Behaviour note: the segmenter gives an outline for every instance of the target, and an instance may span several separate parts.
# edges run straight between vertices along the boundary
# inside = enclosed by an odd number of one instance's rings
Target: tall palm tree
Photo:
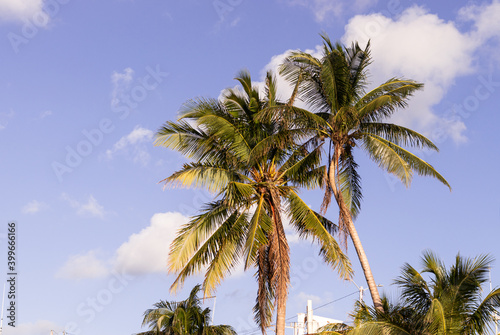
[[[237,77],[242,89],[228,89],[221,100],[201,99],[190,101],[185,105],[177,122],[168,122],[157,133],[156,144],[176,150],[193,160],[164,180],[167,184],[188,187],[204,187],[216,194],[216,199],[206,205],[202,212],[181,228],[171,247],[169,258],[169,271],[178,275],[172,286],[174,290],[184,283],[185,278],[206,268],[203,290],[205,295],[210,295],[219,283],[232,271],[239,261],[243,261],[246,269],[253,267],[257,269],[258,292],[254,309],[256,321],[264,334],[271,321],[274,308],[276,311],[276,334],[284,335],[286,305],[290,275],[290,263],[289,248],[283,224],[283,211],[287,212],[292,227],[304,238],[311,238],[319,244],[321,254],[326,262],[338,270],[342,277],[349,278],[351,274],[350,263],[332,235],[336,228],[334,224],[308,207],[298,195],[298,187],[312,188],[322,185],[324,168],[318,168],[320,149],[309,151],[302,145],[293,144],[287,136],[277,137],[280,129],[286,126],[286,121],[278,119],[268,122],[257,122],[254,117],[257,113],[266,108],[283,105],[277,98],[275,78],[268,72],[263,99],[247,72],[241,72]],[[277,140],[282,146],[273,145]]]
[[[316,141],[309,143],[320,145],[327,141],[325,150],[328,154],[328,158],[324,184],[325,194],[321,212],[325,213],[333,196],[339,208],[339,228],[344,241],[350,235],[361,264],[375,308],[382,310],[382,303],[365,252],[353,222],[359,212],[362,197],[360,176],[357,171],[358,166],[353,154],[356,147],[364,150],[379,166],[400,179],[404,185],[409,186],[414,172],[419,175],[435,177],[449,188],[448,182],[428,163],[406,149],[407,146],[423,149],[439,150],[430,140],[412,130],[386,121],[399,108],[405,108],[408,100],[413,93],[423,87],[422,83],[400,78],[393,78],[367,92],[367,67],[371,62],[369,44],[363,49],[355,42],[348,48],[338,44],[333,45],[327,35],[323,35],[323,52],[320,59],[308,53],[298,51],[291,54],[283,63],[280,70],[287,80],[298,88],[297,95],[311,110],[304,109],[293,106],[285,109],[280,107],[269,108],[261,113],[257,119],[270,119],[277,108],[283,109],[282,117],[292,120],[293,125],[288,132],[292,131],[304,138],[305,134]]]
[[[172,302],[160,300],[160,302],[154,304],[154,308],[145,311],[142,327],[146,326],[150,328],[149,332],[140,333],[146,335],[160,334],[179,335],[237,335],[232,327],[227,325],[210,325],[210,308],[203,309],[198,294],[200,290],[200,285],[196,285],[191,291],[189,297],[185,300],[178,302]]]
[[[403,266],[401,276],[394,282],[401,288],[401,298],[399,303],[392,305],[384,298],[383,302],[384,309],[382,313],[363,304],[358,304],[355,316],[356,328],[353,335],[358,333],[369,335],[408,335],[484,335],[496,320],[497,312],[500,307],[500,288],[494,289],[483,298],[482,294],[484,287],[488,280],[488,272],[492,261],[491,257],[482,255],[472,259],[457,255],[454,263],[448,270],[438,257],[430,252],[425,252],[423,258],[423,270],[419,272],[407,263]],[[423,278],[427,273],[431,277],[427,280]]]

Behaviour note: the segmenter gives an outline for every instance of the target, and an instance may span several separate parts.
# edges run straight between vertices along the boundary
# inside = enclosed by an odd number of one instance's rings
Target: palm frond
[[[177,269],[176,267],[177,276],[170,289],[174,292],[181,288],[186,278],[201,271],[204,266],[209,266],[204,283],[204,294],[209,295],[224,277],[230,273],[237,264],[239,253],[242,247],[242,241],[240,240],[241,232],[247,224],[247,218],[244,213],[234,212],[214,231],[212,232],[206,240],[196,240],[192,248],[194,252],[188,255],[189,261],[179,262],[183,268]],[[168,261],[177,255],[172,249]]]
[[[363,133],[364,146],[373,160],[379,164],[379,166],[385,169],[399,178],[406,187],[410,185],[413,171],[422,176],[431,176],[439,180],[451,190],[451,187],[444,177],[435,170],[431,165],[410,152],[395,144],[386,140],[381,137],[371,134]]]
[[[338,184],[342,193],[342,196],[347,206],[351,213],[353,219],[355,220],[360,211],[362,198],[361,177],[357,171],[358,165],[354,159],[351,146],[346,146],[341,157],[339,171],[337,175],[338,180]]]
[[[252,218],[249,223],[248,232],[246,239],[244,248],[245,262],[245,269],[249,268],[255,264],[258,251],[261,246],[267,244],[268,240],[266,233],[271,229],[271,218],[267,214],[265,210],[264,205],[265,200],[264,195],[260,195],[258,203]]]
[[[435,151],[439,151],[435,144],[427,138],[419,133],[408,128],[393,124],[374,122],[362,123],[359,128],[359,131],[363,133],[369,133],[380,137],[399,146],[412,147],[435,150]]]
[[[302,238],[311,238],[319,244],[320,248],[320,255],[323,257],[324,261],[338,271],[340,276],[345,279],[349,279],[352,274],[351,264],[348,258],[343,252],[337,242],[332,235],[337,229],[336,225],[322,216],[315,212],[308,206],[303,201],[295,192],[290,192],[288,199],[289,204],[288,211],[290,218],[290,223],[296,230]]]
[[[381,85],[376,87],[358,100],[355,106],[358,110],[359,121],[368,122],[376,122],[388,117],[400,108],[405,108],[407,105],[407,100],[418,90],[423,89],[423,84],[419,83],[415,81],[395,78],[392,78]]]
[[[248,180],[248,177],[238,173],[233,169],[227,167],[223,167],[210,164],[194,163],[183,164],[182,169],[173,173],[174,174],[159,182],[163,182],[167,185],[171,185],[175,187],[188,187],[205,188],[214,193],[219,192],[226,188],[229,183],[233,181],[243,181]]]

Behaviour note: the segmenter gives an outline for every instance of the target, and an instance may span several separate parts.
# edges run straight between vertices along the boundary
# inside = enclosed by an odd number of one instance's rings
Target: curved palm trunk
[[[371,296],[374,306],[378,311],[382,312],[383,308],[380,296],[366,255],[360,239],[354,225],[351,213],[344,200],[341,191],[337,188],[336,179],[336,174],[338,163],[338,157],[340,157],[340,148],[336,146],[334,157],[330,163],[330,167],[328,179],[337,203],[338,205],[340,214],[350,236],[358,256]]]

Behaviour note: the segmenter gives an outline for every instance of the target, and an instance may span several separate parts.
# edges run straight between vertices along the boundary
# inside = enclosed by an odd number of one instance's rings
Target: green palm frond
[[[182,301],[176,302],[160,301],[159,303],[155,303],[153,308],[145,311],[142,326],[146,326],[151,330],[138,334],[145,335],[163,334],[178,335],[237,335],[232,327],[227,325],[209,325],[210,319],[210,308],[202,309],[200,300],[198,294],[201,288],[200,285],[196,285],[191,291],[188,298]]]
[[[203,287],[204,295],[210,295],[223,278],[228,275],[238,262],[238,257],[243,246],[240,237],[242,233],[247,225],[247,216],[243,213],[234,212],[214,231],[212,232],[206,240],[195,240],[192,247],[195,252],[186,255],[190,260],[182,262],[175,262],[182,264],[182,268],[174,271],[178,273],[176,278],[171,286],[171,290],[175,291],[181,288],[186,278],[194,274],[200,273],[204,266],[208,266]],[[172,252],[169,254],[169,262],[174,262],[173,258],[178,254]]]
[[[240,207],[248,208],[255,203],[255,198],[257,195],[254,185],[243,182],[231,181],[227,186],[221,194],[225,204],[230,207]]]
[[[174,273],[181,270],[191,257],[197,250],[200,244],[208,238],[212,232],[216,230],[233,212],[223,201],[215,201],[206,205],[203,212],[197,216],[193,217],[190,221],[179,229],[176,236],[171,245],[169,254],[168,267],[170,273]]]
[[[337,178],[343,198],[354,219],[356,218],[360,211],[362,197],[361,178],[357,171],[358,165],[354,159],[351,146],[346,146],[340,160],[340,166]]]
[[[435,144],[424,136],[408,128],[393,124],[374,122],[362,123],[359,128],[359,131],[363,133],[369,133],[383,138],[388,141],[400,146],[421,148],[422,149],[430,149],[435,151],[439,151]]]
[[[294,154],[290,155],[288,160],[283,164],[280,170],[281,177],[287,180],[293,180],[301,185],[307,185],[311,183],[314,187],[321,183],[323,175],[323,168],[314,168],[321,163],[322,146],[319,146],[310,152],[303,152],[296,150]],[[313,177],[313,181],[306,179]],[[309,171],[314,173],[314,175],[310,175]]]
[[[209,296],[213,294],[216,288],[224,278],[231,274],[233,268],[237,265],[244,246],[240,236],[245,234],[248,229],[248,216],[245,211],[229,218],[235,223],[230,223],[220,235],[218,230],[217,234],[213,234],[207,242],[208,244],[212,238],[214,242],[212,250],[200,248],[199,250],[200,258],[202,254],[211,256],[210,262],[206,272],[203,284],[204,296]]]
[[[366,94],[357,101],[355,106],[358,110],[358,115],[360,120],[366,122],[376,122],[389,117],[391,115],[398,109],[407,107],[408,99],[418,90],[423,89],[423,84],[410,80],[392,78],[387,81]]]
[[[200,129],[197,129],[191,126],[188,122],[182,121],[175,123],[169,121],[156,133],[155,145],[162,146],[178,151],[189,158],[194,157],[198,158],[203,156],[206,151],[206,146],[214,144],[214,143],[207,134]]]
[[[371,134],[363,133],[364,147],[367,151],[372,159],[382,168],[393,174],[401,180],[405,186],[409,186],[412,179],[413,171],[422,176],[430,176],[439,180],[451,190],[451,187],[441,174],[438,173],[431,165],[405,149],[379,136]]]
[[[417,310],[424,311],[429,309],[432,301],[431,291],[423,277],[420,273],[409,264],[405,264],[402,269],[402,274],[393,282],[401,287],[401,296],[407,303]]]
[[[365,329],[365,324],[373,324],[373,322],[387,322],[392,327],[398,327],[408,330],[410,334],[421,335],[479,335],[487,333],[496,317],[500,304],[500,289],[495,289],[482,298],[483,285],[487,283],[489,268],[493,259],[487,255],[483,255],[473,258],[465,258],[457,254],[454,264],[448,268],[433,252],[425,251],[422,258],[422,269],[420,273],[416,270],[408,264],[403,265],[401,276],[394,282],[401,288],[401,302],[381,312],[365,309],[357,308],[358,312],[355,316],[358,331]],[[377,327],[382,335],[390,331],[382,327]],[[429,274],[429,280],[423,279],[421,273]]]
[[[345,335],[349,333],[352,329],[352,327],[347,325],[343,323],[329,323],[324,326],[319,328],[318,327],[317,333],[321,335]]]
[[[195,163],[189,163],[183,165],[182,169],[173,173],[174,174],[159,182],[163,182],[167,185],[171,185],[175,187],[186,187],[205,188],[214,193],[217,192],[221,192],[231,181],[244,181],[249,179],[246,176],[239,174],[233,169],[226,167],[222,167],[218,165]]]
[[[199,122],[203,123],[206,127],[210,129],[212,135],[218,138],[222,141],[226,141],[231,144],[229,148],[237,157],[243,161],[249,160],[248,159],[251,148],[242,130],[237,127],[227,119],[217,115],[207,115],[200,118]]]
[[[347,279],[352,276],[352,271],[350,262],[347,257],[343,252],[337,242],[331,235],[336,232],[336,226],[331,222],[311,209],[307,205],[295,192],[291,192],[288,197],[289,206],[288,211],[290,218],[290,223],[297,231],[302,238],[311,238],[319,244],[320,248],[320,254],[323,258],[325,262],[337,270],[342,278]]]
[[[261,195],[257,204],[257,206],[251,219],[249,224],[247,237],[245,243],[244,249],[245,261],[245,269],[255,265],[258,250],[262,245],[266,245],[268,241],[267,233],[271,228],[271,219],[266,212],[264,207],[265,199],[263,195]]]
[[[399,178],[404,185],[408,187],[411,183],[413,172],[410,166],[398,152],[400,147],[398,147],[394,144],[378,136],[365,133],[363,137],[363,142],[364,148],[372,160],[373,160],[383,169]]]
[[[255,120],[259,122],[274,122],[279,123],[280,120],[284,119],[288,125],[288,127],[284,129],[280,129],[280,131],[290,132],[294,132],[302,136],[309,134],[316,134],[319,130],[331,128],[328,122],[318,114],[310,112],[309,110],[294,106],[286,105],[280,105],[278,106],[270,106],[262,110],[256,115]]]
[[[492,323],[497,322],[498,316],[498,312],[500,309],[500,288],[496,288],[490,292],[471,314],[470,318],[470,322],[468,323],[466,331],[469,333],[477,332],[479,334],[485,333],[490,328]]]

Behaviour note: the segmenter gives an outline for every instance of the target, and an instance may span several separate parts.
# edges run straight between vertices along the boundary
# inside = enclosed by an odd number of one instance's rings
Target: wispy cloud
[[[22,22],[26,20],[32,19],[35,14],[42,11],[43,4],[43,0],[0,0],[0,20],[9,21],[18,21]]]
[[[75,279],[84,279],[104,277],[109,274],[109,265],[99,257],[99,251],[95,250],[92,250],[84,254],[70,256],[66,263],[58,271],[55,276],[56,278]]]
[[[62,199],[66,201],[72,208],[76,209],[76,214],[83,216],[88,216],[97,217],[103,219],[106,213],[103,206],[99,204],[95,198],[91,194],[86,203],[82,203],[72,198],[64,192],[62,195]]]
[[[114,72],[111,76],[112,89],[111,96],[111,106],[115,106],[120,103],[120,100],[125,93],[129,90],[134,78],[134,70],[129,67],[123,70],[123,72]]]
[[[6,128],[10,120],[14,117],[15,113],[13,110],[11,110],[7,113],[4,112],[0,113],[0,130],[2,130]]]
[[[22,209],[23,213],[33,214],[38,212],[48,207],[47,206],[45,203],[37,201],[38,200],[34,200],[26,204]]]
[[[112,159],[118,154],[123,154],[127,155],[132,158],[135,163],[139,163],[143,165],[143,166],[147,165],[150,159],[150,155],[147,150],[147,148],[151,143],[154,133],[153,131],[142,127],[137,125],[132,132],[127,135],[123,137],[113,145],[112,149],[106,150],[106,156],[108,159]]]
[[[353,1],[341,0],[281,0],[290,6],[298,6],[303,7],[309,10],[313,13],[314,17],[317,22],[330,21],[338,18],[353,10],[363,10],[375,5],[378,1],[368,0],[357,0]]]
[[[7,327],[9,328],[7,333],[10,335],[45,335],[50,334],[51,330],[55,330],[57,334],[60,333],[64,330],[64,326],[60,326],[53,322],[46,320],[39,320],[34,323],[20,323],[19,325],[17,322],[15,327]]]
[[[466,21],[471,21],[474,25],[474,29],[471,34],[478,45],[493,37],[500,38],[500,20],[497,19],[500,15],[500,1],[495,0],[490,4],[472,5],[461,8],[459,12],[459,19]]]
[[[53,115],[53,112],[49,110],[47,110],[42,112],[41,112],[38,117],[39,119],[43,119],[45,118]]]

